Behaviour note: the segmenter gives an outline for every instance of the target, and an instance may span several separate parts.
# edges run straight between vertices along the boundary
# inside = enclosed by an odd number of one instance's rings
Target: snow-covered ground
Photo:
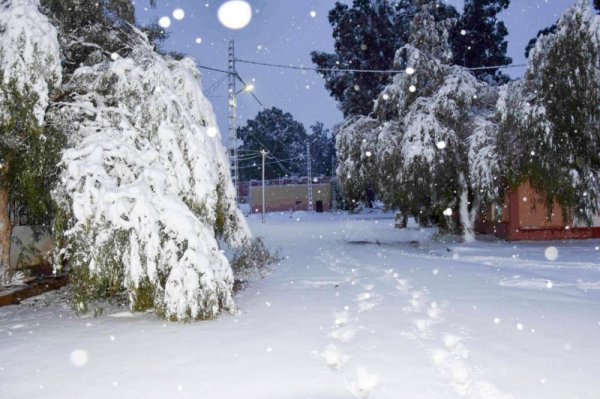
[[[284,399],[325,398],[509,398],[600,398],[600,244],[599,240],[544,243],[509,243],[492,240],[463,244],[431,241],[432,230],[396,230],[390,215],[375,214],[351,216],[327,214],[315,215],[297,214],[293,216],[273,214],[263,226],[259,217],[250,217],[252,229],[285,257],[270,276],[253,283],[235,299],[241,313],[236,316],[225,315],[214,321],[183,324],[165,322],[150,314],[131,314],[123,311],[98,317],[76,318],[64,303],[54,300],[50,306],[24,305],[0,308],[0,398],[273,398]]]

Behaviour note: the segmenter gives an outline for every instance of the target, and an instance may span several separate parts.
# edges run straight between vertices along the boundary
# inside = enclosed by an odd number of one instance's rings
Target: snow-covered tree
[[[452,30],[451,38],[454,55],[454,63],[466,67],[484,67],[510,64],[512,59],[506,56],[507,50],[507,43],[505,39],[508,34],[508,30],[503,22],[498,20],[497,15],[509,7],[510,0],[465,0],[464,5],[464,10],[457,23]],[[487,69],[472,71],[478,78],[490,81],[498,81],[507,80],[506,76],[499,74],[497,69]]]
[[[60,84],[62,76],[58,41],[56,29],[40,11],[38,0],[0,0],[0,282],[10,282],[9,259],[13,224],[10,219],[9,208],[11,201],[29,209],[33,216],[42,219],[47,212],[50,204],[48,193],[48,181],[52,176],[60,148],[60,135],[51,127],[45,126],[45,114],[50,101],[49,97]]]
[[[530,53],[528,69],[522,83],[513,83],[503,90],[498,107],[501,118],[499,141],[502,167],[506,170],[508,182],[514,185],[526,180],[545,194],[549,205],[556,199],[566,209],[571,209],[576,217],[589,221],[592,215],[600,210],[600,106],[600,16],[596,16],[588,0],[580,0],[569,8],[558,22],[555,30],[539,37]]]
[[[367,115],[372,112],[374,100],[384,87],[390,83],[390,75],[335,70],[346,69],[387,70],[392,68],[395,51],[409,41],[410,22],[415,13],[415,0],[354,0],[351,5],[337,2],[329,14],[329,21],[332,26],[335,43],[335,53],[312,52],[311,56],[314,63],[320,68],[333,69],[322,73],[326,88],[337,101],[346,118],[359,115]],[[459,14],[454,7],[440,2],[434,11],[436,20],[456,18]]]
[[[312,171],[313,175],[322,175],[329,176],[333,173],[332,168],[332,162],[335,156],[335,138],[329,129],[325,129],[323,122],[315,122],[315,124],[310,126],[311,133],[307,136],[310,143],[310,148],[312,164]]]
[[[49,16],[59,31],[59,38],[61,46],[65,76],[69,75],[81,65],[92,65],[111,58],[115,54],[125,58],[132,50],[132,45],[135,45],[135,39],[130,42],[130,38],[135,37],[134,30],[136,23],[134,1],[130,0],[40,0],[45,14]],[[146,32],[151,42],[155,45],[159,45],[166,36],[165,30],[154,23],[144,28],[138,27]]]
[[[238,137],[243,141],[240,165],[240,172],[241,180],[260,179],[262,174],[260,155],[255,154],[264,149],[269,151],[269,155],[274,167],[265,169],[266,178],[271,179],[288,175],[304,175],[306,171],[306,164],[301,160],[305,158],[308,135],[302,123],[295,120],[291,114],[278,108],[274,107],[260,111],[255,118],[248,120],[245,126],[238,128]]]
[[[436,2],[432,0],[417,0],[418,11],[412,21],[410,43],[396,52],[395,67],[406,66],[406,72],[395,75],[393,81],[380,94],[375,106],[377,121],[371,120],[366,137],[356,137],[357,124],[364,125],[361,120],[351,121],[341,129],[338,139],[338,151],[344,148],[339,144],[350,143],[354,150],[340,153],[339,176],[344,186],[355,185],[352,172],[366,167],[360,163],[365,158],[350,158],[347,154],[367,153],[361,146],[368,143],[371,147],[368,166],[373,162],[377,163],[378,182],[383,198],[389,206],[407,209],[416,216],[451,210],[458,213],[460,225],[466,240],[474,240],[474,224],[481,202],[497,195],[494,171],[497,166],[495,151],[495,126],[493,122],[496,91],[460,67],[447,65],[452,59],[448,36],[449,20],[437,21],[435,17]]]
[[[202,93],[200,76],[193,61],[189,59],[177,61],[158,55],[140,32],[128,57],[77,68],[66,90],[73,93],[52,115],[53,122],[69,127],[70,147],[62,158],[63,173],[61,183],[54,195],[60,209],[57,219],[58,247],[58,262],[67,263],[73,272],[76,305],[85,308],[88,299],[126,291],[133,309],[155,308],[159,313],[172,320],[211,318],[220,312],[235,309],[232,298],[233,272],[218,243],[221,237],[232,246],[242,245],[250,236],[245,220],[237,208],[226,155],[211,106]]]
[[[350,119],[340,126],[336,139],[336,150],[338,158],[336,173],[345,197],[351,208],[358,201],[367,201],[368,193],[377,187],[378,177],[377,166],[374,155],[379,122],[375,119],[365,116],[358,116]]]

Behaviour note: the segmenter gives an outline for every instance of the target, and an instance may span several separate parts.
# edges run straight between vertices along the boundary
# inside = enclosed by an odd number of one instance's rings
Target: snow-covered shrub
[[[269,270],[270,265],[280,260],[280,256],[276,253],[272,254],[267,248],[262,237],[256,237],[240,248],[234,254],[231,264],[236,280],[241,282],[261,276],[265,275]]]
[[[132,309],[152,307],[169,319],[180,320],[216,317],[219,312],[234,309],[232,297],[233,277],[231,266],[219,247],[218,238],[237,248],[251,238],[245,220],[237,208],[226,155],[211,106],[202,93],[201,78],[192,59],[176,61],[158,55],[141,35],[130,56],[76,70],[67,88],[73,94],[52,117],[62,126],[71,126],[71,148],[64,153],[62,164],[64,170],[60,187],[53,193],[61,211],[58,220],[58,260],[69,265],[75,277],[75,304],[82,308],[90,297],[109,296],[121,291],[127,291]]]
[[[45,124],[45,114],[52,94],[61,84],[62,74],[59,48],[56,29],[40,11],[38,0],[0,0],[0,284],[11,282],[10,260],[11,238],[14,223],[9,216],[9,204],[15,203],[28,209],[31,223],[44,223],[50,219],[51,200],[48,193],[51,180],[56,176],[55,169],[62,143],[60,132],[52,127]]]

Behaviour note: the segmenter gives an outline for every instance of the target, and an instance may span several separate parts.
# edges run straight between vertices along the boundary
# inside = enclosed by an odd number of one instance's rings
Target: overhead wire
[[[384,69],[380,70],[376,69],[364,69],[342,68],[327,68],[311,67],[299,66],[291,64],[283,64],[263,62],[236,58],[236,62],[254,65],[265,66],[269,67],[290,69],[306,71],[327,72],[337,72],[360,73],[391,74],[406,73],[406,70],[388,69]],[[463,70],[472,71],[490,69],[503,69],[527,66],[527,64],[508,64],[504,65],[487,66],[477,67],[461,67]]]

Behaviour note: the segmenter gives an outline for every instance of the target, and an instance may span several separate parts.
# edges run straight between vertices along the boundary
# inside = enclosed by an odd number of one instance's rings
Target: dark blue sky
[[[237,31],[229,30],[221,25],[217,17],[217,10],[225,0],[158,0],[157,8],[149,8],[149,0],[136,0],[138,21],[143,24],[164,16],[171,16],[170,37],[165,44],[166,49],[182,52],[196,59],[200,64],[221,69],[227,69],[227,46],[229,38],[235,40],[237,57],[264,62],[313,66],[310,60],[310,51],[315,50],[333,51],[332,29],[327,20],[328,11],[333,7],[335,0],[248,0],[254,11],[252,20],[247,28]],[[317,121],[323,121],[326,127],[331,127],[342,120],[342,115],[337,109],[335,102],[324,88],[323,80],[314,72],[274,69],[238,63],[238,72],[247,81],[255,80],[255,93],[266,107],[276,106],[289,112],[307,127]],[[509,54],[515,63],[524,63],[524,46],[540,29],[553,23],[576,0],[512,0],[509,9],[501,15],[509,30]],[[225,81],[207,93],[214,107],[222,134],[226,138],[227,124],[227,86]],[[248,118],[253,118],[261,108],[246,92],[239,95],[239,111],[240,125]],[[224,75],[215,72],[203,71],[205,93]],[[179,8],[186,12],[185,19],[178,21],[172,18],[172,11]],[[447,0],[446,2],[462,9],[462,0]],[[508,71],[512,77],[521,76],[523,68]],[[311,17],[311,11],[316,11],[316,17]],[[201,37],[200,45],[195,41]]]

